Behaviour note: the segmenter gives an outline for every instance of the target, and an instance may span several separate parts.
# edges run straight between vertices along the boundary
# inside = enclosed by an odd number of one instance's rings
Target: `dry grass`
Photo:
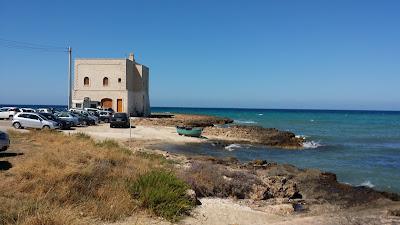
[[[1,182],[0,187],[0,224],[25,224],[34,225],[39,224],[43,225],[74,224],[84,224],[91,219],[113,221],[123,218],[132,214],[138,207],[129,190],[129,184],[135,182],[138,177],[150,171],[168,166],[156,157],[141,157],[120,146],[115,142],[109,140],[97,143],[87,136],[80,134],[72,136],[67,136],[57,132],[32,131],[27,133],[10,132],[13,148],[23,151],[25,155],[12,158],[13,169],[0,173]]]

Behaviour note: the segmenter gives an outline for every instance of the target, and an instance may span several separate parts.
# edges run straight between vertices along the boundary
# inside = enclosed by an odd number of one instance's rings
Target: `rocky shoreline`
[[[136,125],[141,126],[167,126],[172,127],[179,126],[202,127],[204,128],[203,132],[203,136],[211,142],[227,145],[235,143],[260,145],[290,149],[299,149],[303,147],[304,139],[296,136],[294,133],[286,131],[281,131],[274,128],[265,128],[258,126],[241,125],[233,124],[234,121],[230,118],[213,116],[201,115],[177,114],[156,114],[149,118],[137,118],[132,122]]]
[[[353,186],[338,182],[335,174],[314,169],[301,169],[289,164],[280,164],[263,160],[254,160],[244,164],[233,158],[223,159],[205,156],[194,156],[190,157],[161,151],[165,158],[177,161],[178,175],[190,185],[196,194],[196,198],[206,198],[210,197],[225,198],[233,198],[237,202],[258,211],[284,216],[298,216],[302,217],[315,216],[339,217],[333,221],[340,221],[344,224],[359,224],[353,221],[361,222],[360,224],[382,224],[382,220],[389,221],[391,225],[400,222],[400,194],[378,191],[365,186]],[[364,211],[368,211],[370,218],[364,221]],[[326,224],[338,224],[336,222]]]

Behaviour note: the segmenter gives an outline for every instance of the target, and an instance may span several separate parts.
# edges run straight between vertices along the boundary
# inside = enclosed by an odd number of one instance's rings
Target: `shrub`
[[[82,132],[78,132],[74,134],[74,136],[80,139],[90,140],[92,138],[87,134]]]
[[[95,144],[97,147],[110,148],[108,149],[113,148],[118,148],[120,147],[119,143],[114,140],[109,139],[105,139],[107,140],[100,141]]]
[[[228,197],[235,197],[241,199],[248,197],[252,190],[252,185],[260,182],[254,174],[248,172],[238,171],[231,171],[222,165],[214,164],[211,162],[197,162],[192,164],[190,168],[180,173],[180,177],[188,183],[199,197],[219,197],[223,198]]]
[[[188,185],[171,173],[163,171],[156,170],[147,173],[139,177],[130,187],[132,197],[139,200],[141,206],[150,210],[157,215],[165,218],[171,221],[176,221],[183,215],[188,213],[190,209],[194,207],[195,203],[186,196],[186,192],[189,187]]]

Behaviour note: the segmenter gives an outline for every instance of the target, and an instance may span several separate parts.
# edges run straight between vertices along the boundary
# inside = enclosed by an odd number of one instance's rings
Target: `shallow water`
[[[181,153],[210,155],[220,157],[236,157],[243,162],[254,159],[264,159],[284,163],[289,163],[304,168],[315,168],[336,173],[339,181],[355,185],[364,185],[373,187],[380,190],[391,191],[400,193],[400,112],[366,111],[337,111],[315,110],[278,110],[234,109],[206,109],[184,108],[153,108],[153,112],[190,113],[224,116],[234,119],[236,123],[254,125],[259,125],[265,127],[273,127],[283,130],[287,130],[306,137],[308,149],[296,151],[254,146],[232,145],[225,148],[213,146],[209,144],[182,146],[165,146],[168,151]]]

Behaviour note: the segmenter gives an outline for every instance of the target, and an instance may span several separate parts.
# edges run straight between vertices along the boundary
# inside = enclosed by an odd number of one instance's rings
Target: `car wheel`
[[[13,119],[13,115],[10,115],[9,118],[9,120],[12,120]]]
[[[19,122],[15,122],[14,124],[13,122],[13,127],[17,129],[20,129],[21,128],[21,124]]]
[[[49,130],[51,128],[47,125],[45,125],[44,127],[43,125],[43,130]]]
[[[109,119],[105,119],[104,122],[107,123],[109,122]]]
[[[84,121],[81,123],[85,126],[87,126],[87,122],[85,121]]]

